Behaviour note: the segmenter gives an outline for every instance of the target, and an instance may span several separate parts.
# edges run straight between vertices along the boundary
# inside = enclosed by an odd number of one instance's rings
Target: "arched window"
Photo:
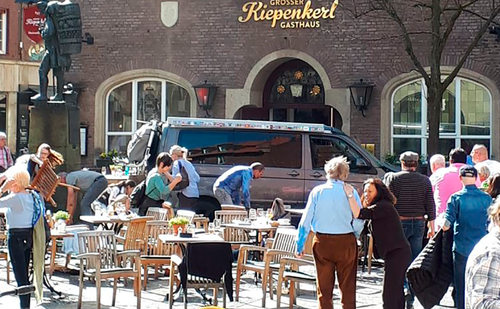
[[[456,78],[448,88],[443,96],[441,104],[441,112],[439,152],[445,155],[453,148],[462,147],[469,153],[473,145],[479,143],[484,144],[489,148],[491,136],[491,94],[485,87],[475,82],[461,78]],[[426,93],[427,89],[423,80],[417,80],[401,86],[393,93],[391,105],[392,109],[392,153],[399,154],[407,150],[411,150],[426,155],[428,132]]]
[[[165,80],[155,79],[136,79],[120,85],[111,90],[107,95],[106,150],[111,150],[115,149],[121,153],[126,153],[127,145],[133,133],[144,124],[153,119],[164,121],[169,116],[190,116],[190,98],[187,90],[180,86]]]

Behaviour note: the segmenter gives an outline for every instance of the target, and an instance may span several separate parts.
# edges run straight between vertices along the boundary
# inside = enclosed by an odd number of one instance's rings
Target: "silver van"
[[[248,165],[256,161],[263,163],[266,167],[264,178],[252,181],[251,194],[252,207],[270,207],[274,198],[279,197],[294,208],[303,208],[313,187],[325,181],[324,163],[335,156],[346,156],[350,163],[350,175],[348,181],[359,188],[363,181],[371,177],[381,177],[392,168],[382,163],[374,157],[344,133],[334,128],[318,124],[291,123],[281,122],[195,118],[187,118],[169,117],[163,128],[159,151],[168,151],[172,145],[179,145],[188,149],[188,157],[201,177],[199,185],[200,198],[203,202],[212,204],[213,209],[219,209],[220,205],[213,194],[212,187],[216,179],[224,172],[235,165]]]

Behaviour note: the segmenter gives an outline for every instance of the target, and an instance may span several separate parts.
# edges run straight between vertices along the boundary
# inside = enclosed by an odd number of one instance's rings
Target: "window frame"
[[[8,17],[7,10],[5,9],[1,9],[0,7],[0,16],[2,16],[2,19],[0,23],[0,26],[2,30],[1,36],[0,51],[0,55],[4,55],[7,54],[7,38],[8,40],[7,31],[7,26],[8,28],[7,21]]]
[[[138,113],[137,109],[138,103],[138,84],[141,82],[161,82],[161,117],[160,121],[166,121],[167,115],[167,83],[173,84],[185,90],[190,97],[189,91],[183,86],[173,81],[154,77],[140,77],[138,78],[132,79],[118,84],[111,88],[107,93],[105,101],[105,147],[106,151],[109,151],[109,136],[132,136],[137,130],[139,128],[138,123]],[[120,87],[130,83],[132,84],[132,98],[131,131],[109,131],[109,98],[112,92]],[[192,114],[190,110],[188,114]]]
[[[468,78],[456,77],[453,81],[455,88],[455,133],[450,133],[448,132],[439,134],[439,139],[455,139],[455,147],[461,147],[461,141],[468,139],[477,139],[491,142],[493,127],[493,97],[491,91],[484,85]],[[394,140],[397,138],[406,139],[420,139],[421,143],[420,148],[421,146],[420,152],[423,156],[427,155],[428,126],[427,115],[427,101],[426,97],[427,89],[424,79],[420,78],[405,83],[397,87],[391,94],[390,111],[390,122],[391,126],[390,135],[390,149],[391,153],[394,153]],[[461,108],[462,104],[461,91],[461,81],[472,83],[483,88],[487,93],[489,97],[489,123],[490,129],[488,135],[470,135],[462,134],[461,125]],[[395,104],[394,99],[397,92],[402,88],[419,80],[421,84],[421,127],[420,134],[410,135],[412,134],[394,134],[394,108]]]

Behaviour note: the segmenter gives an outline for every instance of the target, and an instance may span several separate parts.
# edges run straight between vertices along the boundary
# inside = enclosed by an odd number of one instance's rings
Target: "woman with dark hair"
[[[365,181],[361,209],[355,198],[349,198],[350,205],[354,218],[369,220],[369,228],[374,238],[375,244],[380,255],[385,260],[385,268],[383,292],[383,309],[405,309],[404,288],[404,280],[406,271],[411,261],[411,251],[410,246],[404,234],[398,213],[394,206],[396,199],[389,189],[381,180],[372,178]],[[353,187],[346,184],[344,187],[345,192],[348,196],[352,196],[353,191]]]
[[[488,183],[488,188],[486,191],[491,197],[491,198],[495,200],[500,194],[500,174],[496,174],[496,175],[490,177]]]
[[[160,207],[169,208],[168,204],[163,202],[168,201],[170,192],[183,178],[178,174],[174,179],[169,172],[172,168],[173,160],[167,152],[162,152],[157,157],[156,164],[156,168],[150,171],[146,180],[146,200],[139,206],[139,215],[143,216],[146,214],[149,207]]]

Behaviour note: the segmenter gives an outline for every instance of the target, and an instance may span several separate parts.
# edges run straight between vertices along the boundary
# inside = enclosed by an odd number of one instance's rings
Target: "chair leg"
[[[83,265],[80,266],[79,283],[79,293],[78,300],[77,309],[81,309],[82,305],[82,301],[83,285]]]
[[[114,280],[113,285],[113,289],[112,304],[113,308],[115,306],[116,300],[117,289],[118,277],[115,277]]]
[[[278,279],[277,288],[277,294],[276,299],[277,307],[275,308],[280,309],[280,305],[282,289],[283,279],[283,274],[280,272]]]
[[[159,266],[160,265],[156,264],[154,266],[154,277],[156,281],[159,277],[159,272],[158,270]]]
[[[289,289],[289,308],[292,309],[295,302],[295,282],[291,281],[290,280]]]
[[[268,280],[270,299],[273,300],[273,282],[272,271],[270,268],[269,273]]]
[[[262,300],[262,308],[265,308],[266,306],[266,296],[267,284],[268,275],[266,271],[265,270],[262,276],[262,295],[263,293]]]
[[[169,299],[169,309],[172,309],[173,307],[174,296],[173,293],[174,275],[174,266],[172,263],[170,267],[169,290],[169,295],[168,293]]]
[[[8,256],[7,257],[6,261],[7,263],[7,284],[10,284],[10,260]]]
[[[213,302],[214,306],[217,306],[218,304],[218,287],[216,288],[214,288],[214,295]]]
[[[100,309],[101,307],[101,280],[99,272],[98,275],[96,277],[96,281],[97,299],[97,309]]]
[[[223,308],[226,308],[226,298],[227,294],[225,284],[223,286]]]
[[[241,274],[241,270],[238,266],[236,272],[236,283],[235,287],[236,291],[236,299],[235,299],[238,303],[239,299],[240,286]]]
[[[143,289],[145,292],[147,288],[148,278],[148,264],[143,264],[144,275],[143,284]]]
[[[141,272],[139,267],[138,271],[138,275],[135,279],[137,288],[137,296],[136,294],[137,300],[137,309],[140,309],[141,307]]]
[[[373,241],[373,237],[371,235],[369,239],[368,254],[368,258],[367,271],[369,275],[371,272],[372,265],[373,249],[373,245],[374,245]]]
[[[187,305],[188,303],[187,287],[183,287],[182,290],[183,288],[183,297],[184,305],[184,309],[188,309]]]

